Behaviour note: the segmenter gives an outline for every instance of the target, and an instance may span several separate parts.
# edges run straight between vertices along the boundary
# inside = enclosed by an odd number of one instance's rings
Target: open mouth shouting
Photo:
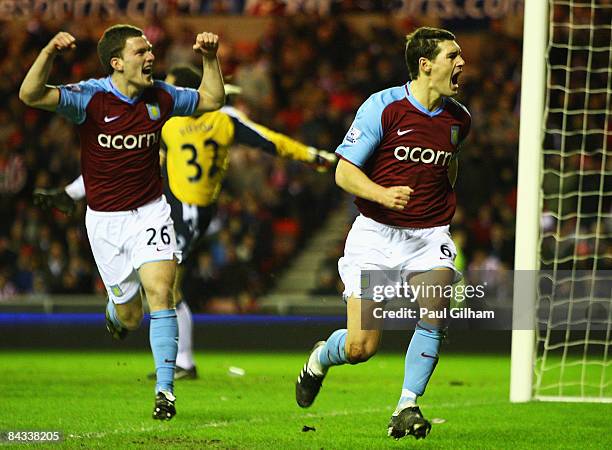
[[[142,72],[145,78],[149,79],[152,75],[152,65],[148,65],[148,66],[143,67]]]
[[[462,72],[462,70],[458,70],[454,72],[450,79],[450,85],[452,89],[456,91],[459,87],[459,78]]]

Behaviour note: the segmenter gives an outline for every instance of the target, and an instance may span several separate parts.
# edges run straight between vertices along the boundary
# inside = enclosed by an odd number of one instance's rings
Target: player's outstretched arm
[[[341,158],[336,168],[335,178],[338,186],[344,190],[358,197],[378,203],[389,209],[398,210],[403,210],[410,199],[410,195],[414,190],[408,186],[395,186],[386,188],[375,183],[367,177],[365,173],[356,166]]]
[[[311,164],[318,172],[326,172],[337,163],[337,157],[333,153],[308,146],[290,137],[267,128],[250,120],[243,114],[230,107],[228,107],[223,110],[231,119],[234,123],[234,142],[240,144],[259,148],[274,155],[305,162]]]
[[[325,150],[317,149],[313,147],[308,147],[308,153],[311,160],[309,161],[315,168],[319,172],[328,172],[331,168],[335,166],[338,161],[338,159],[334,153]]]
[[[202,79],[201,83],[198,89],[199,95],[199,103],[196,112],[198,114],[219,109],[224,105],[225,101],[224,83],[217,56],[217,52],[219,44],[219,38],[216,34],[205,32],[197,35],[193,50],[202,55],[203,66]]]
[[[52,86],[46,84],[50,73],[53,62],[57,54],[67,49],[76,48],[75,39],[71,34],[64,32],[58,32],[51,40],[41,51],[29,70],[24,79],[20,88],[19,95],[20,100],[29,106],[47,110],[54,111],[59,103],[60,97],[58,89]]]

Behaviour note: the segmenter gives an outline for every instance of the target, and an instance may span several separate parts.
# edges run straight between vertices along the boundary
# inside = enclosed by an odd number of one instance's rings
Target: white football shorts
[[[87,208],[86,217],[86,228],[93,255],[100,274],[110,298],[117,304],[127,303],[138,293],[140,286],[140,279],[137,271],[143,264],[151,262],[176,259],[180,262],[182,253],[177,249],[176,239],[169,207],[164,195],[134,210],[111,212],[100,212]]]
[[[410,275],[438,268],[449,268],[455,272],[455,283],[463,277],[456,268],[454,262],[457,252],[449,231],[449,225],[429,228],[405,228],[386,225],[359,214],[354,222],[346,240],[344,254],[338,261],[339,273],[345,287],[343,295],[346,300],[353,294],[357,298],[362,298],[362,271],[385,271],[385,284],[403,283]]]

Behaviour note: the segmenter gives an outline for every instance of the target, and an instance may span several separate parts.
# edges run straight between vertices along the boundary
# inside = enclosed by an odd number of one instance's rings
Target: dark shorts
[[[195,253],[198,248],[202,243],[208,227],[216,211],[216,204],[203,207],[182,202],[175,197],[166,183],[164,183],[164,194],[171,208],[171,217],[174,223],[174,227],[176,236],[178,250],[182,251],[182,262],[187,261],[191,254]]]

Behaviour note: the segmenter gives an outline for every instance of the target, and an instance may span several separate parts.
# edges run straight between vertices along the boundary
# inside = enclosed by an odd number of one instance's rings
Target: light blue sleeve
[[[93,79],[84,81],[78,83],[58,86],[60,93],[60,100],[55,112],[57,112],[76,124],[82,124],[86,118],[86,109],[91,99],[95,93],[105,89],[101,80]]]
[[[357,112],[356,116],[343,141],[336,150],[337,154],[359,167],[363,166],[374,151],[379,145],[381,141],[383,132],[381,118],[385,105],[382,101],[380,95],[374,94],[364,102]]]
[[[190,88],[177,87],[161,81],[155,81],[158,85],[172,96],[173,100],[173,107],[172,116],[190,116],[194,114],[197,108],[199,101],[199,94],[197,90]]]

